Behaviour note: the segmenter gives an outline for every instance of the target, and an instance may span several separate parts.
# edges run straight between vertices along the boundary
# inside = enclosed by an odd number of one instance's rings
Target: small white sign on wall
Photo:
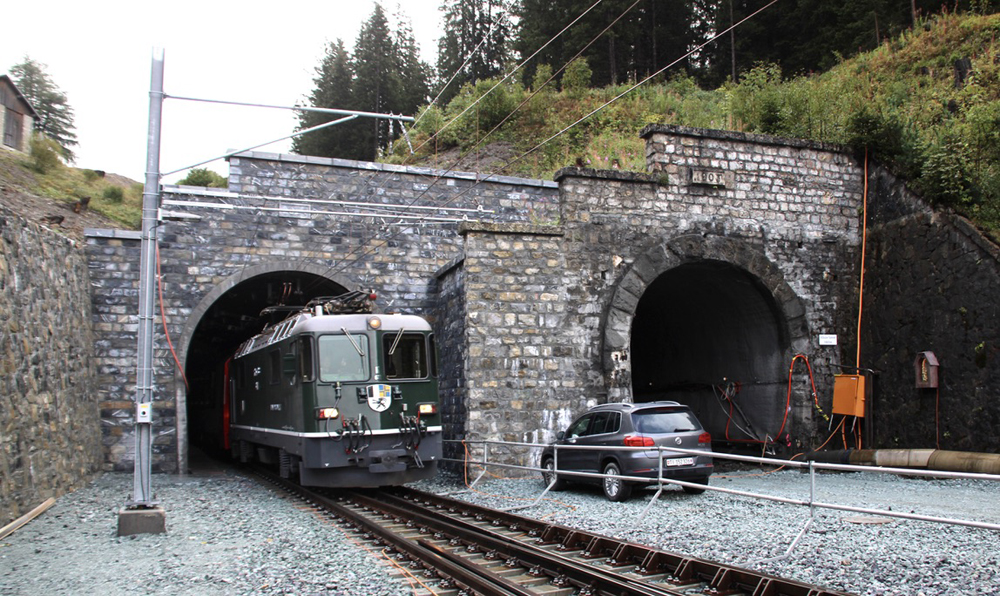
[[[838,343],[838,336],[835,334],[819,334],[819,346],[836,346]]]

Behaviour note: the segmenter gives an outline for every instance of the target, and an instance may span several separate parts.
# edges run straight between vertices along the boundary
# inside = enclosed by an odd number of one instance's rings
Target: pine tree
[[[339,39],[329,44],[320,66],[316,68],[316,76],[313,80],[316,86],[308,98],[308,106],[332,109],[351,109],[353,100],[352,96],[353,74],[350,64],[350,58],[342,43]],[[335,125],[302,135],[293,140],[292,151],[299,154],[326,157],[347,157],[351,156],[352,134],[357,134],[355,122]],[[343,117],[319,112],[300,112],[297,131],[306,129]]]
[[[45,71],[46,65],[37,62],[26,56],[24,61],[11,67],[9,71],[17,87],[30,103],[38,116],[34,126],[35,131],[53,139],[61,148],[64,159],[71,162],[74,160],[74,152],[69,148],[78,145],[74,128],[74,112],[68,101],[66,94],[62,92]]]
[[[419,107],[426,104],[429,100],[429,84],[432,74],[432,68],[426,63],[420,60],[418,46],[412,28],[412,24],[407,16],[401,13],[396,15],[396,29],[395,40],[398,51],[398,66],[402,87],[401,103],[398,108],[402,114],[414,114]]]
[[[443,5],[445,34],[439,41],[437,69],[442,80],[438,83],[442,103],[446,103],[457,94],[462,85],[501,75],[505,65],[511,59],[513,27],[511,19],[514,4],[509,0],[451,0]],[[447,83],[447,88],[441,89]]]
[[[360,29],[353,56],[348,54],[341,40],[330,44],[314,79],[316,86],[308,98],[310,106],[338,109],[412,116],[428,99],[428,83],[431,67],[420,61],[418,47],[408,19],[402,14],[395,15],[397,26],[392,30],[382,7],[376,3],[373,13]],[[402,130],[388,119],[361,117],[351,121],[298,137],[293,142],[292,150],[300,154],[361,160],[374,160]],[[302,112],[296,130],[302,130],[342,117],[314,112]]]
[[[398,62],[398,49],[382,7],[376,3],[372,16],[362,26],[357,39],[352,64],[355,73],[354,110],[383,113],[398,111],[402,104],[403,84]],[[387,146],[390,136],[390,125],[388,120],[366,118],[359,126],[359,135],[355,149],[356,159],[374,160],[381,149]]]
[[[697,2],[689,1],[637,0],[605,0],[584,15],[584,11],[593,3],[581,3],[574,0],[523,0],[518,14],[520,26],[515,48],[524,56],[532,55],[547,42],[552,41],[528,66],[525,80],[530,80],[538,64],[549,64],[555,69],[563,68],[580,51],[593,71],[592,85],[598,87],[645,78],[685,55],[699,37]],[[693,69],[692,62],[684,60],[675,71]],[[564,28],[583,14],[580,20],[559,37],[555,37]]]

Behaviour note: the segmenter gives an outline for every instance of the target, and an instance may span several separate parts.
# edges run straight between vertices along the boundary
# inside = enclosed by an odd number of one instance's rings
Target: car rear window
[[[632,415],[633,423],[636,431],[646,434],[655,434],[700,431],[702,427],[691,411],[680,409],[653,409],[634,412]]]

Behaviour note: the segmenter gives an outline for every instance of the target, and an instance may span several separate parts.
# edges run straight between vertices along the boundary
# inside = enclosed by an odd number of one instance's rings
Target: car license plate
[[[667,467],[685,466],[694,465],[694,457],[686,457],[684,458],[676,458],[664,460]]]

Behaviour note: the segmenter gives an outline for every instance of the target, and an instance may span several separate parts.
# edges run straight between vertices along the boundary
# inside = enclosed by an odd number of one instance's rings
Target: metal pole
[[[162,107],[163,99],[163,50],[158,48],[153,51],[151,74],[149,118],[147,145],[147,163],[143,196],[140,266],[136,397],[136,420],[135,427],[136,445],[133,500],[127,506],[133,508],[147,508],[155,506],[151,494],[151,466],[153,379],[152,361],[153,357],[153,337],[154,281],[157,213],[160,195],[159,157]]]

